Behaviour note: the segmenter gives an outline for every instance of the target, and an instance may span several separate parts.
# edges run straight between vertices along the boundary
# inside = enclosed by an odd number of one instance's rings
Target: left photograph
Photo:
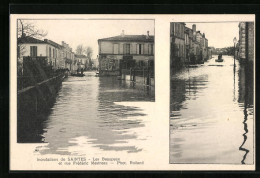
[[[68,155],[85,155],[92,151],[100,154],[110,151],[132,153],[143,152],[145,143],[150,138],[143,130],[150,125],[147,109],[149,103],[155,101],[155,76],[154,67],[155,61],[154,54],[155,50],[154,35],[155,31],[154,20],[129,20],[115,19],[107,20],[97,19],[93,20],[53,19],[17,19],[17,140],[18,144],[35,143],[34,153],[41,155],[49,154]]]

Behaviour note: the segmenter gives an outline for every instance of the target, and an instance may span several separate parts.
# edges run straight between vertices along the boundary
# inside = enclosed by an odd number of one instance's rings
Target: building
[[[171,22],[170,25],[170,50],[171,57],[170,55],[171,61],[171,67],[173,67],[182,66],[185,62],[186,55],[185,54],[185,50],[186,46],[185,42],[185,23],[173,22]],[[186,39],[187,37],[186,35]],[[187,35],[187,32],[186,34]]]
[[[152,71],[154,68],[154,36],[149,35],[149,31],[147,31],[147,35],[125,35],[123,30],[122,34],[118,36],[111,37],[100,39],[98,40],[99,50],[99,65],[100,75],[119,75],[124,70],[129,70],[135,68],[150,68]]]
[[[60,51],[62,47],[58,44],[52,41],[47,39],[41,40],[32,37],[26,36],[22,36],[20,39],[19,37],[17,42],[18,46],[18,51],[17,49],[18,55],[18,60],[21,64],[24,56],[37,57],[45,57],[47,61],[47,63],[53,67],[53,68],[57,68],[61,67],[58,65],[61,63],[62,57]]]
[[[82,69],[85,70],[88,64],[88,60],[87,56],[83,55],[80,55],[76,54],[75,55],[76,67],[77,65],[76,70],[78,69]]]
[[[175,22],[171,22],[170,27],[170,40],[171,46],[170,44],[171,56],[170,55],[171,63],[171,67],[176,68],[182,67],[184,65],[204,63],[204,61],[208,60],[210,55],[213,55],[210,53],[209,55],[208,46],[208,39],[206,38],[204,32],[203,34],[199,31],[196,30],[196,25],[194,24],[192,25],[192,29],[188,28],[185,23]]]
[[[99,58],[97,54],[97,57],[92,59],[92,69],[96,69],[95,70],[99,68]]]
[[[253,61],[254,59],[254,22],[240,22],[238,28],[239,26],[239,54],[238,54],[240,61],[249,60],[249,61]]]
[[[61,66],[62,68],[66,68],[70,70],[71,71],[76,67],[72,65],[74,65],[73,61],[74,63],[75,56],[74,52],[73,52],[71,47],[66,42],[62,41],[61,50],[62,61]]]

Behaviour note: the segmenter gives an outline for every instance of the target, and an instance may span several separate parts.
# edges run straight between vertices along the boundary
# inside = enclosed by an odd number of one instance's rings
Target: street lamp
[[[235,36],[233,40],[234,46],[234,68],[236,66],[235,63],[235,53],[236,49],[235,46],[237,42],[237,40]]]

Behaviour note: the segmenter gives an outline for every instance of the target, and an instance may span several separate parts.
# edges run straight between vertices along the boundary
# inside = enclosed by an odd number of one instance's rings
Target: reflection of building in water
[[[154,36],[149,35],[149,31],[147,31],[147,35],[125,35],[123,30],[121,35],[117,36],[100,39],[98,40],[99,48],[99,64],[100,74],[107,75],[119,75],[121,70],[123,69],[138,68],[149,67],[153,68],[154,64]]]
[[[254,22],[240,22],[239,25],[239,56],[240,60],[244,60],[248,58],[249,61],[253,61],[254,59]]]
[[[186,100],[196,100],[198,97],[198,93],[201,92],[202,89],[205,89],[208,81],[208,76],[206,75],[202,75],[200,76],[194,77],[190,77],[187,79],[173,79],[171,82],[171,105],[170,107],[171,111],[179,111],[182,107],[183,109],[183,102]]]

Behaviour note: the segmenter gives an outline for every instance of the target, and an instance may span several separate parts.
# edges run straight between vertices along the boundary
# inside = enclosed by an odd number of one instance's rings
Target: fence
[[[31,86],[35,86],[36,84],[65,73],[66,71],[66,69],[58,69],[56,70],[52,69],[52,66],[47,64],[47,58],[45,57],[24,57],[23,60],[23,72],[17,76],[17,82],[18,90]]]
[[[137,69],[133,68],[135,69],[130,68],[132,69],[122,69],[121,72],[122,79],[129,80],[138,83],[146,85],[154,85],[154,70],[148,69],[150,68]]]

